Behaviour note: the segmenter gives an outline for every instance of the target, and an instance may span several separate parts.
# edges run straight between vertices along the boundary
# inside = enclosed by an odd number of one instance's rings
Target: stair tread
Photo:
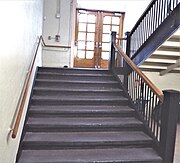
[[[82,101],[86,100],[84,101],[88,100],[89,102],[92,101],[115,101],[119,100],[123,101],[121,100],[127,101],[128,99],[124,97],[120,96],[92,96],[78,95],[75,96],[73,95],[52,96],[46,95],[40,96],[34,95],[32,98],[32,100],[40,100],[57,101],[55,100],[61,101],[65,101],[63,100],[70,101]]]
[[[20,158],[19,163],[34,162],[38,163],[39,162],[43,163],[47,162],[56,163],[54,162],[62,163],[66,162],[73,163],[85,163],[99,162],[104,163],[125,162],[131,162],[136,163],[141,162],[162,163],[162,160],[160,156],[158,156],[156,152],[151,148],[125,148],[121,149],[116,148],[112,149],[81,149],[61,150],[22,150],[22,154]]]
[[[61,83],[65,83],[63,82],[68,83],[74,84],[72,83],[77,84],[109,84],[107,83],[112,84],[118,84],[118,81],[115,80],[111,81],[106,80],[108,81],[99,81],[89,80],[85,81],[81,80],[72,80],[64,79],[66,80],[61,79],[57,80],[58,79],[36,79],[35,81],[41,82],[45,82],[54,83],[52,82]]]
[[[91,74],[85,73],[81,74],[83,73],[80,74],[76,73],[78,74],[72,73],[68,73],[64,72],[66,73],[51,72],[39,72],[36,74],[45,75],[51,75],[66,76],[70,76],[85,77],[113,77],[113,75],[111,74]]]
[[[46,132],[36,133],[27,132],[24,137],[23,142],[46,142],[51,143],[49,142],[60,143],[70,143],[75,142],[73,143],[84,142],[97,142],[101,143],[108,142],[119,142],[142,141],[140,142],[147,141],[152,141],[152,138],[151,138],[143,132],[131,132],[128,131],[124,132],[70,132],[64,133],[56,132],[50,133]]]
[[[65,118],[59,117],[51,118],[45,117],[47,118],[36,118],[30,117],[27,122],[27,124],[34,125],[40,125],[44,126],[49,125],[56,125],[63,126],[61,125],[74,126],[102,126],[111,125],[109,126],[128,125],[134,124],[141,125],[142,123],[142,122],[135,118],[121,118],[111,117],[91,118],[87,117],[85,118],[81,117],[73,118]]]
[[[92,112],[97,113],[104,112],[109,113],[114,112],[116,113],[125,111],[128,112],[134,112],[134,109],[133,109],[128,106],[80,106],[76,105],[78,106],[32,106],[30,107],[30,111],[36,111],[53,112],[65,112],[69,113],[74,112]]]
[[[90,89],[84,88],[86,89],[78,88],[66,88],[52,87],[54,88],[48,87],[37,87],[37,86],[33,88],[33,90],[42,91],[61,91],[76,92],[96,92],[94,93],[99,92],[123,92],[123,90],[119,88],[113,88],[97,89],[92,89],[88,88]]]
[[[100,73],[105,74],[111,74],[111,71],[106,69],[99,69],[91,68],[93,69],[87,68],[89,69],[85,68],[61,68],[45,67],[38,67],[38,72],[52,72],[61,73],[65,72],[67,74],[71,73],[78,74],[82,74],[80,73],[87,74],[102,74]]]

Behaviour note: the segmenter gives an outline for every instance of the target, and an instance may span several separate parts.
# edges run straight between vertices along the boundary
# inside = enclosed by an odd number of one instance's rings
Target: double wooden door
[[[90,10],[82,9],[77,9],[77,13],[75,39],[75,45],[77,46],[77,50],[76,55],[74,58],[74,67],[87,68],[106,68],[108,67],[108,63],[110,47],[110,39],[111,31],[116,31],[117,33],[117,38],[121,38],[122,36],[124,13],[117,12],[103,11]]]

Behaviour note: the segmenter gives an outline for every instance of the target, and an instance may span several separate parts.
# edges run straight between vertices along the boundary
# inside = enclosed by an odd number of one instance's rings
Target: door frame
[[[102,52],[102,43],[103,25],[103,16],[106,15],[106,16],[109,15],[113,17],[114,16],[118,17],[119,15],[119,34],[117,37],[117,42],[120,46],[120,38],[122,38],[123,32],[123,28],[125,12],[116,11],[98,10],[81,8],[77,8],[76,11],[76,22],[75,29],[75,45],[77,48],[78,38],[79,27],[78,15],[81,10],[88,13],[92,13],[95,15],[96,15],[95,31],[94,48],[94,56],[91,63],[87,60],[89,59],[79,59],[77,55],[78,54],[75,54],[74,59],[74,67],[84,68],[86,67],[87,68],[107,68],[108,62],[108,60],[103,60],[101,56]],[[79,67],[77,61],[77,59],[81,66]],[[87,66],[83,66],[83,64],[87,64]],[[89,22],[85,23],[88,24],[88,23]],[[111,26],[113,25],[112,23]],[[88,32],[87,30],[86,33]]]

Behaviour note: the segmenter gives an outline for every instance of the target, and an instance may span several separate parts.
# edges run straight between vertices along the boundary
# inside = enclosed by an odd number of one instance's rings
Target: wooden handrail
[[[30,84],[30,80],[34,66],[38,51],[40,45],[43,38],[41,37],[43,36],[40,36],[38,44],[36,48],[36,49],[32,62],[29,72],[27,79],[27,81],[24,92],[22,98],[20,102],[20,104],[18,112],[15,123],[14,128],[12,130],[12,137],[13,139],[16,138],[18,130],[22,115],[24,106],[25,104],[26,99],[28,91],[28,88]]]
[[[121,56],[122,56],[132,69],[141,77],[144,81],[152,90],[157,96],[160,100],[161,101],[163,102],[163,98],[164,96],[161,90],[158,89],[147,77],[132,61],[131,60],[123,51],[120,47],[115,44],[117,43],[113,43],[113,45]]]
[[[16,138],[18,130],[22,115],[24,106],[25,104],[26,99],[28,91],[29,86],[30,84],[30,80],[34,66],[38,51],[40,44],[42,43],[43,46],[46,47],[64,48],[71,48],[71,46],[65,45],[59,45],[61,46],[55,45],[47,45],[44,40],[42,36],[40,36],[38,44],[36,48],[36,49],[32,62],[29,72],[28,76],[27,77],[27,81],[26,83],[24,92],[20,101],[20,103],[17,116],[16,119],[14,127],[12,130],[12,137],[13,139]]]
[[[127,40],[127,38],[116,38],[119,40]]]

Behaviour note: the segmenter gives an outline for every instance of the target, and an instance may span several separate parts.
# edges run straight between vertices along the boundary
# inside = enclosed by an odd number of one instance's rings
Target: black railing
[[[129,34],[128,39],[130,46],[129,52],[127,53],[130,53],[129,56],[132,57],[137,55],[138,51],[141,47],[149,38],[164,21],[168,16],[172,16],[172,20],[173,18],[173,16],[171,14],[173,10],[177,7],[180,2],[180,0],[153,0],[147,8],[134,27]]]
[[[113,71],[115,75],[118,68],[122,69],[122,65],[117,64],[119,63],[117,55],[119,55],[119,58],[123,58],[124,62],[124,78],[120,78],[122,84],[127,91],[129,97],[140,118],[144,123],[151,136],[153,137],[159,151],[164,160],[163,163],[169,163],[173,162],[174,152],[175,141],[177,122],[177,111],[179,100],[179,92],[175,91],[163,91],[163,92],[156,87],[131,60],[116,43],[116,32],[112,32],[111,43],[111,57],[109,70],[110,69]]]

